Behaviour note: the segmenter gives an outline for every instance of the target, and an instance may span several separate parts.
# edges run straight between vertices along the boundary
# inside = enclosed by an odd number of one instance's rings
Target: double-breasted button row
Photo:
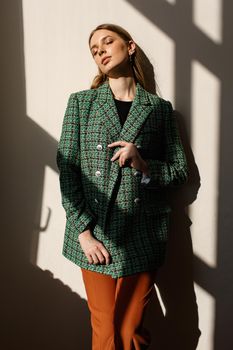
[[[139,204],[141,202],[141,198],[138,198],[138,197],[134,199],[134,203],[137,204]],[[141,176],[141,171],[137,170],[134,172],[134,176]],[[99,150],[102,150],[103,148],[101,144],[99,144],[95,147]],[[98,178],[101,174],[101,173],[98,169],[95,173],[95,174]],[[94,200],[98,205],[99,203],[99,202],[97,198],[94,198]],[[136,145],[137,148],[141,148],[141,145]]]
[[[103,148],[101,144],[99,144],[96,146],[97,150],[102,150]],[[95,174],[98,178],[101,174],[101,173],[98,169],[95,173]],[[98,201],[96,198],[95,201],[97,200]],[[97,201],[96,203],[98,203]]]

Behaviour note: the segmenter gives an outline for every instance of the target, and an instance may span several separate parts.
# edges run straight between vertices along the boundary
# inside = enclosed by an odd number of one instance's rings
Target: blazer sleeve
[[[95,218],[88,208],[86,206],[82,185],[81,178],[80,155],[79,128],[79,112],[77,94],[73,92],[69,97],[63,121],[61,136],[58,143],[56,160],[59,171],[59,178],[62,203],[66,213],[66,217],[70,222],[73,232],[77,236],[86,229],[90,225],[91,226]]]
[[[186,157],[179,133],[177,122],[171,102],[166,101],[164,108],[166,108],[165,114],[164,129],[164,140],[163,144],[164,150],[164,160],[159,160],[151,158],[147,159],[146,160],[149,170],[149,176],[143,176],[141,183],[143,187],[149,188],[153,188],[170,187],[174,187],[178,186],[187,182],[189,174]]]

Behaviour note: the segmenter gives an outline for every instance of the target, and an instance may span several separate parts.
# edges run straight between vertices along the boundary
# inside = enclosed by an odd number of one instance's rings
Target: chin
[[[111,62],[109,62],[106,66],[105,65],[103,69],[102,67],[102,72],[105,74],[107,74],[116,67],[115,66],[114,64],[113,66]]]
[[[111,74],[112,68],[112,67],[107,68],[107,66],[103,71],[102,69],[102,73],[108,75],[110,72]]]
[[[105,67],[107,68],[102,71],[102,72],[110,77],[115,77],[115,78],[120,76],[122,73],[122,62],[118,63],[120,64],[109,65],[109,67]]]

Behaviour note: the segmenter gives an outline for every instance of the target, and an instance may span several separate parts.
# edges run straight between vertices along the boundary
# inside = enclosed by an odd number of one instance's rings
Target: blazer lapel
[[[120,139],[129,142],[133,142],[143,125],[149,115],[153,109],[153,105],[148,93],[146,91],[138,82],[136,85],[136,94],[126,119],[125,123],[124,123],[120,133]]]
[[[121,125],[116,106],[114,101],[114,97],[109,84],[107,80],[97,89],[98,91],[97,99],[98,107],[97,117],[103,119],[103,122],[111,138],[111,142],[122,140],[129,142],[133,142],[141,128],[147,117],[153,109],[153,105],[149,95],[143,87],[138,83],[136,85],[136,94],[123,127]]]
[[[97,90],[97,97],[96,101],[98,105],[98,111],[96,117],[100,119],[103,123],[103,126],[107,129],[107,133],[110,137],[111,141],[116,140],[118,139],[121,129],[121,125],[115,104],[112,92],[110,87],[107,81],[101,85]]]

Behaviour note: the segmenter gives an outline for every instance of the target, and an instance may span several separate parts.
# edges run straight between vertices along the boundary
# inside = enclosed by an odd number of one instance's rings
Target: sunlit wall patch
[[[221,84],[218,78],[198,61],[194,60],[192,63],[192,68],[191,72],[192,78],[191,95],[192,133],[191,137],[192,141],[192,147],[196,162],[200,173],[201,181],[201,186],[198,195],[197,201],[192,205],[191,210],[192,220],[195,224],[192,229],[195,254],[201,258],[208,266],[216,267],[217,263],[216,259],[217,255],[218,199],[219,158],[220,118],[220,102]]]
[[[194,24],[212,40],[218,44],[222,42],[222,0],[193,0],[193,20]]]

